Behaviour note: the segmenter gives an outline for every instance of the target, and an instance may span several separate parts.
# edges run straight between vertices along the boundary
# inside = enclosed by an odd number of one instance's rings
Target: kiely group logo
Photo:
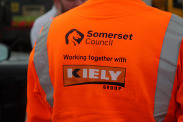
[[[79,31],[75,29],[70,30],[68,33],[67,33],[65,37],[66,41],[66,44],[71,44],[71,43],[75,45],[73,46],[79,45],[83,39],[84,38],[84,34],[83,34]]]
[[[64,75],[63,80],[65,88],[67,86],[81,85],[92,84],[103,84],[114,85],[122,87],[125,87],[125,80],[126,68],[117,67],[99,66],[81,65],[64,65],[63,68]]]

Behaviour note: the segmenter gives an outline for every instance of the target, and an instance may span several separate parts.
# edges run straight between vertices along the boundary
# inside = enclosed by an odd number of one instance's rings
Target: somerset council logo
[[[74,45],[75,46],[80,44],[84,37],[84,34],[83,34],[77,30],[75,29],[70,30],[68,33],[67,33],[65,37],[66,41],[66,45],[67,44],[73,43]]]

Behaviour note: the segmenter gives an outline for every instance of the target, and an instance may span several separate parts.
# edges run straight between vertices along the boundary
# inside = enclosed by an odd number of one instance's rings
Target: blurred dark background
[[[51,9],[53,3],[52,0],[1,0],[0,13],[0,42],[1,42],[10,46],[11,50],[16,51],[30,52],[31,51],[30,36],[30,30],[32,26],[35,19],[46,12],[50,9]]]
[[[40,16],[52,8],[52,0],[0,0],[0,42],[6,44],[11,50],[11,56],[9,60],[4,62],[0,62],[0,122],[25,122],[25,116],[26,106],[27,96],[26,98],[27,90],[27,73],[28,57],[31,50],[32,49],[30,41],[30,30],[36,18]]]

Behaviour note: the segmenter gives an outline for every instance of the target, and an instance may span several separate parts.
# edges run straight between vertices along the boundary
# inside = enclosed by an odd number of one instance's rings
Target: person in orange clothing
[[[28,113],[28,122],[113,122],[183,122],[183,84],[183,58],[183,19],[171,13],[162,11],[146,5],[142,0],[88,0],[83,4],[55,18],[44,26],[38,39],[30,55],[28,70],[28,87],[27,91],[28,99],[27,109]]]

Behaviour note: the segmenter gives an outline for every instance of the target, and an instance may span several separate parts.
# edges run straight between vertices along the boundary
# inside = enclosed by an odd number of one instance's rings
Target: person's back
[[[182,54],[183,20],[175,15],[170,14],[148,6],[140,0],[89,0],[84,4],[56,18],[44,27],[38,39],[30,57],[28,81],[28,122],[42,122],[52,120],[52,122],[58,122],[63,121],[68,122],[89,121],[128,122],[159,122],[164,121],[169,122],[182,121],[182,111],[181,107],[183,104],[182,96],[183,92],[182,83]],[[35,86],[32,81],[36,81]]]

